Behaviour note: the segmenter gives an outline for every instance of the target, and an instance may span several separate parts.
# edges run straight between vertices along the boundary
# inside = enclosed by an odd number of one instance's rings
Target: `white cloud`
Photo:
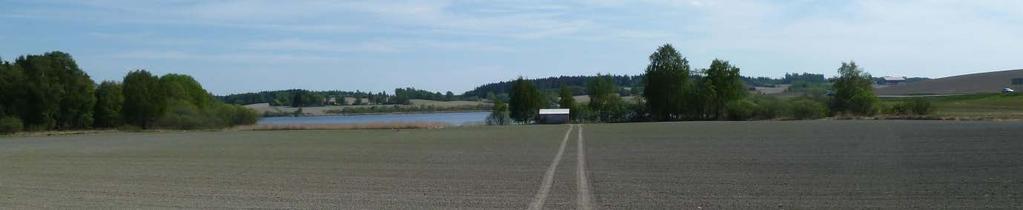
[[[333,41],[300,39],[298,37],[278,40],[252,42],[248,44],[248,49],[259,50],[265,50],[291,52],[297,51],[326,52],[345,53],[354,52],[387,53],[410,52],[414,51],[431,52],[435,52],[439,50],[464,51],[489,52],[508,52],[512,49],[495,45],[461,41],[457,42],[429,40],[387,39],[373,40],[354,43],[341,43]]]
[[[302,62],[306,63],[313,62],[321,63],[326,62],[337,62],[342,60],[340,58],[305,54],[264,53],[241,52],[237,53],[205,53],[167,50],[169,51],[141,50],[139,51],[132,51],[110,54],[104,57],[123,59],[158,60],[180,60],[226,62],[243,63],[279,63]]]

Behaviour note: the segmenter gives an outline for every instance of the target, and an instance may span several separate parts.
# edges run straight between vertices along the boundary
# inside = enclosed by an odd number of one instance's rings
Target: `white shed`
[[[537,118],[537,123],[548,124],[562,124],[570,122],[570,109],[540,109],[539,114]]]

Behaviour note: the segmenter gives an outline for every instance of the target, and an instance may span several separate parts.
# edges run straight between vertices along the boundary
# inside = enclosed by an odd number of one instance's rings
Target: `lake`
[[[264,125],[314,124],[351,124],[370,123],[393,122],[434,122],[447,123],[453,125],[462,125],[483,123],[490,112],[460,112],[456,113],[412,113],[390,114],[347,115],[321,116],[293,117],[266,117],[261,119],[257,124]]]

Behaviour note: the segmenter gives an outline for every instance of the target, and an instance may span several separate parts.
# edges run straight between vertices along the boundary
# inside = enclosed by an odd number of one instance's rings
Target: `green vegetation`
[[[126,124],[144,129],[153,128],[192,129],[197,128],[216,128],[255,123],[258,117],[253,111],[239,106],[227,105],[216,101],[194,79],[186,75],[170,74],[158,77],[144,70],[133,71],[125,76],[123,83],[106,81],[97,86],[84,71],[80,69],[70,54],[59,52],[50,52],[42,55],[28,55],[20,57],[13,63],[0,60],[0,116],[4,132],[24,130],[33,131],[102,128],[116,128]]]
[[[830,108],[833,113],[837,115],[848,115],[869,116],[874,115],[877,111],[876,105],[878,100],[873,91],[871,76],[866,73],[853,62],[841,64],[843,65],[838,69],[839,76],[833,84],[834,95],[830,103]]]
[[[120,126],[124,123],[122,111],[125,99],[123,92],[123,87],[120,83],[112,81],[103,81],[98,87],[96,91],[96,102],[94,114],[95,119],[94,123],[96,128],[115,128]]]
[[[458,101],[459,100],[477,100],[480,98],[474,97],[468,97],[456,95],[450,91],[442,94],[441,92],[433,92],[412,88],[396,88],[393,96],[384,92],[372,93],[358,91],[313,91],[298,89],[271,91],[267,91],[252,93],[233,94],[224,96],[216,97],[220,100],[226,103],[242,105],[265,103],[275,106],[308,107],[316,107],[332,105],[348,105],[350,101],[351,105],[410,105],[412,100]],[[344,100],[349,97],[355,98],[351,101]]]
[[[681,110],[685,109],[686,95],[686,91],[691,90],[691,84],[689,79],[690,71],[688,61],[680,55],[681,54],[669,44],[665,44],[649,57],[650,63],[646,70],[644,81],[644,90],[643,95],[652,118],[659,121],[680,119],[683,116]]]
[[[8,117],[0,117],[0,134],[8,134],[18,132],[22,130],[23,128],[23,122],[19,119],[15,117],[11,117],[7,116]]]
[[[795,99],[789,102],[788,107],[789,113],[792,119],[802,120],[811,119],[818,119],[823,118],[827,116],[828,112],[827,108],[825,104],[814,100],[803,98]]]
[[[546,103],[543,94],[530,82],[520,77],[512,84],[512,91],[510,95],[509,110],[510,108],[510,117],[516,121],[520,122],[527,123],[535,119],[540,108],[544,108]]]
[[[558,103],[560,108],[572,108],[576,106],[576,102],[574,98],[574,94],[572,93],[571,89],[568,88],[568,86],[562,85],[559,91],[559,103]]]
[[[491,112],[487,117],[485,121],[487,125],[508,125],[512,121],[510,117],[508,105],[502,101],[498,99],[499,100],[495,100],[494,105]]]
[[[752,86],[768,87],[772,87],[783,84],[789,84],[806,83],[815,84],[828,83],[828,81],[823,74],[805,73],[787,73],[781,78],[757,77],[747,77],[743,76],[742,79],[744,82]]]
[[[1023,95],[1017,94],[973,94],[969,95],[943,96],[913,97],[887,98],[881,99],[881,103],[885,108],[885,114],[894,115],[906,115],[929,116],[936,118],[985,119],[1023,119]]]
[[[161,114],[165,112],[167,105],[166,98],[162,97],[163,91],[161,89],[158,77],[144,70],[139,70],[128,73],[125,77],[123,90],[125,101],[123,106],[125,121],[130,124],[146,129],[151,127],[151,124],[159,118]]]
[[[897,115],[918,115],[922,116],[931,114],[934,110],[933,106],[929,100],[922,98],[913,98],[908,100],[893,104],[890,108],[886,110],[886,114]]]
[[[28,130],[73,129],[84,129],[92,127],[95,85],[86,73],[81,70],[69,54],[61,52],[52,52],[41,55],[28,55],[17,58],[14,63],[0,61],[0,79],[0,96],[1,110],[0,116],[10,116],[19,118]]]
[[[587,75],[589,76],[563,76],[533,79],[525,79],[534,84],[534,86],[542,92],[560,92],[561,86],[567,86],[571,91],[573,96],[586,95],[585,89],[586,83],[599,76]],[[514,80],[485,84],[464,93],[463,96],[465,99],[478,98],[491,98],[488,94],[492,94],[503,100],[507,100],[512,91],[512,87]],[[617,91],[623,96],[637,95],[642,92],[642,80],[643,76],[637,75],[603,75],[610,77],[616,86],[621,87]]]
[[[604,76],[598,75],[598,77],[592,79],[587,84],[587,91],[590,100],[586,110],[580,110],[584,113],[589,112],[588,116],[588,120],[600,122],[610,122],[623,121],[627,120],[626,105],[622,100],[616,90],[618,89],[609,76]]]
[[[705,118],[714,119],[720,119],[728,114],[739,116],[752,115],[752,107],[756,105],[748,101],[740,100],[746,96],[746,91],[740,78],[739,68],[732,66],[726,61],[715,59],[712,63],[709,69],[705,70],[701,85],[697,89],[699,98],[703,99],[704,114]],[[733,116],[732,119],[747,119],[750,117],[741,117],[737,118]],[[727,113],[726,111],[743,112],[741,113]],[[749,110],[742,110],[745,108],[749,108]]]
[[[694,120],[730,120],[817,119],[832,115],[870,116],[878,112],[877,99],[873,92],[871,76],[863,71],[854,62],[844,63],[838,70],[841,76],[833,79],[831,87],[836,93],[832,96],[827,95],[827,79],[818,74],[786,74],[785,79],[751,78],[756,81],[795,83],[790,89],[804,92],[803,96],[784,99],[774,97],[748,94],[745,80],[751,80],[741,76],[740,69],[724,60],[714,59],[709,67],[692,74],[687,59],[667,43],[650,55],[650,63],[641,79],[643,98],[635,97],[633,103],[624,103],[613,76],[596,75],[587,82],[585,90],[590,100],[586,105],[578,105],[568,96],[573,95],[567,85],[563,85],[555,98],[552,93],[546,97],[538,96],[536,88],[527,80],[520,78],[512,83],[510,110],[512,118],[520,122],[527,122],[533,118],[537,109],[556,101],[559,106],[572,108],[572,118],[578,122],[616,122]],[[904,106],[914,113],[930,112],[925,104],[915,103]]]

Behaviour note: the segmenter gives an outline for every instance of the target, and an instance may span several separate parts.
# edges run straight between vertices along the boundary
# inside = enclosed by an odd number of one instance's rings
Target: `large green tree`
[[[120,126],[123,122],[122,108],[124,104],[124,98],[122,86],[120,83],[112,81],[103,81],[98,87],[96,91],[96,101],[94,115],[94,127],[101,128],[110,128]]]
[[[673,120],[681,118],[682,110],[685,110],[686,89],[689,84],[689,80],[690,68],[687,60],[676,50],[669,44],[665,44],[657,49],[649,58],[651,62],[646,69],[643,84],[643,95],[645,99],[651,115],[656,120]]]
[[[740,69],[729,64],[729,62],[715,59],[709,68],[704,71],[705,75],[702,79],[702,85],[699,92],[700,96],[704,101],[705,115],[713,119],[723,119],[726,115],[726,104],[742,99],[745,95],[746,91],[740,76]]]
[[[123,83],[124,104],[122,108],[126,122],[140,127],[144,129],[151,127],[153,122],[162,116],[167,107],[166,97],[163,95],[167,92],[163,90],[158,77],[153,75],[145,70],[138,70],[128,73],[125,77]]]
[[[599,75],[587,82],[586,89],[590,99],[588,106],[590,110],[595,114],[599,121],[610,121],[612,116],[618,112],[621,104],[621,100],[619,96],[618,88],[611,79],[611,77],[606,75]]]
[[[53,129],[70,129],[87,128],[92,125],[93,117],[93,106],[95,102],[94,92],[95,90],[94,83],[88,75],[78,67],[75,61],[69,54],[61,52],[50,52],[42,55],[29,55],[18,58],[15,62],[15,69],[18,69],[21,81],[17,83],[17,88],[22,90],[18,96],[24,103],[17,109],[21,118],[29,128],[40,130]]]
[[[512,89],[510,97],[509,106],[511,118],[517,121],[527,123],[534,119],[537,115],[540,108],[543,108],[545,102],[544,102],[542,93],[529,81],[525,80],[521,77],[513,82]]]
[[[559,104],[560,108],[573,108],[575,105],[575,100],[572,92],[571,89],[564,85],[563,84],[560,88],[559,93]]]
[[[878,100],[873,91],[871,75],[865,72],[854,62],[850,61],[849,63],[842,63],[842,65],[838,70],[839,76],[833,83],[832,88],[834,92],[830,102],[830,107],[833,113],[869,116],[876,113],[875,106]]]
[[[162,95],[166,98],[167,102],[173,105],[188,105],[193,106],[199,109],[205,109],[210,105],[213,100],[212,96],[204,90],[200,83],[190,76],[179,74],[166,74],[161,76],[159,82],[161,87]]]
[[[25,101],[22,97],[25,90],[22,83],[24,80],[23,72],[15,66],[11,65],[10,63],[0,59],[0,117],[5,116],[15,116],[20,117],[20,112],[18,112],[19,108],[23,108],[25,105]]]

